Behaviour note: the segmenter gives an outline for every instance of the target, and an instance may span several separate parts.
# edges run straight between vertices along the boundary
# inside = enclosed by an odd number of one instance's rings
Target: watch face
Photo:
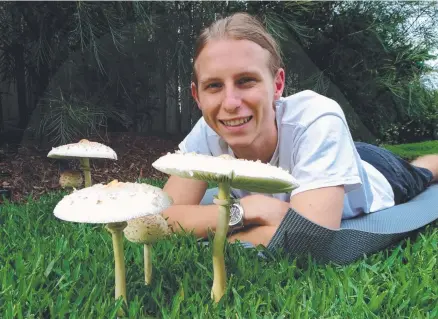
[[[242,214],[238,205],[234,204],[230,206],[230,220],[229,225],[234,225],[238,223],[241,219],[241,216]]]

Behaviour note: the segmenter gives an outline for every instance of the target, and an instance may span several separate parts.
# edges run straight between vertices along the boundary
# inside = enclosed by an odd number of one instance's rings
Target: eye
[[[240,79],[239,78],[238,83],[239,85],[243,85],[250,84],[256,81],[254,80],[256,79],[249,77],[244,77]]]
[[[206,89],[216,89],[221,87],[221,83],[217,82],[213,82],[208,84],[203,88]]]

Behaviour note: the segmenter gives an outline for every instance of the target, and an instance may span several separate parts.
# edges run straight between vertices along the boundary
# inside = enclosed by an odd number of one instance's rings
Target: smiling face
[[[192,93],[208,125],[224,139],[238,157],[250,159],[257,158],[263,160],[273,155],[277,141],[277,133],[274,104],[276,100],[280,98],[284,87],[284,70],[280,68],[274,76],[270,70],[269,65],[270,53],[254,42],[246,40],[221,39],[209,41],[202,50],[195,63],[198,84],[192,83]]]

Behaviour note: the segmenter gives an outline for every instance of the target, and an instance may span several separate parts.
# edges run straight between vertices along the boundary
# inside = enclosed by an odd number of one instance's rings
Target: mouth
[[[249,116],[249,117],[232,120],[226,120],[228,121],[223,120],[219,120],[222,124],[228,127],[237,127],[243,125],[247,123],[251,120],[253,116]]]

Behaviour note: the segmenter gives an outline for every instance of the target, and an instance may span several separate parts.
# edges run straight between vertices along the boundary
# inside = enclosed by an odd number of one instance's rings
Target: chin
[[[244,137],[230,137],[225,139],[225,140],[230,147],[234,150],[239,149],[244,149],[252,146],[254,139],[246,136]]]

